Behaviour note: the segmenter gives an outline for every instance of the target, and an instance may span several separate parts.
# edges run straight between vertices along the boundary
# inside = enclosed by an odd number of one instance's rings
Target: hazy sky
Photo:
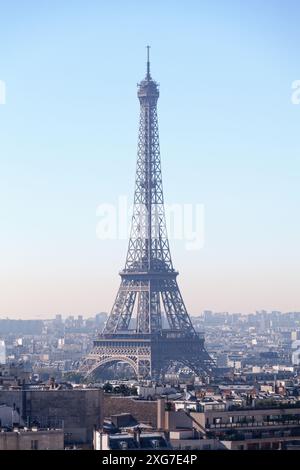
[[[184,241],[171,241],[173,261],[180,274],[178,279],[189,313],[197,314],[206,309],[247,312],[259,309],[299,310],[300,224],[299,218],[300,186],[299,138],[300,106],[291,103],[292,82],[300,78],[299,46],[300,42],[300,1],[181,1],[70,1],[0,1],[0,79],[6,82],[6,104],[0,107],[0,316],[25,317],[56,313],[89,315],[110,310],[119,284],[118,272],[124,265],[127,240],[100,241],[96,236],[97,208],[102,203],[116,204],[120,195],[133,196],[139,106],[136,94],[136,84],[145,74],[145,44],[151,44],[152,75],[160,84],[159,115],[161,150],[165,197],[168,203],[205,204],[205,245],[200,251],[187,251]]]

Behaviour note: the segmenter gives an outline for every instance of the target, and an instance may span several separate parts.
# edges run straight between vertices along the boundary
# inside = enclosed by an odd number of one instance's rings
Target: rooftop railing
[[[223,423],[207,424],[206,427],[208,429],[225,429],[248,428],[258,428],[274,426],[300,426],[300,419],[286,419],[286,416],[285,419],[276,419],[260,421],[251,421],[253,420],[230,423]]]

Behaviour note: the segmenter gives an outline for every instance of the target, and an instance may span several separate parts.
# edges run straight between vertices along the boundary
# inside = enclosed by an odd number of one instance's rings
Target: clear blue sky
[[[300,78],[299,46],[300,42],[300,5],[298,1],[152,1],[20,1],[1,2],[0,31],[0,79],[5,81],[7,91],[6,104],[0,107],[0,316],[29,317],[45,314],[91,314],[110,309],[119,283],[117,271],[123,267],[127,246],[126,240],[101,241],[96,238],[96,209],[101,202],[116,203],[119,195],[133,194],[138,118],[137,82],[143,78],[145,69],[145,44],[151,44],[152,75],[160,83],[159,116],[165,199],[170,203],[203,203],[205,207],[205,246],[199,251],[187,251],[182,241],[171,242],[174,265],[180,272],[179,282],[189,311],[196,315],[204,309],[243,311],[261,309],[299,310],[300,224],[299,220],[300,184],[299,139],[300,107],[291,103],[291,83]]]

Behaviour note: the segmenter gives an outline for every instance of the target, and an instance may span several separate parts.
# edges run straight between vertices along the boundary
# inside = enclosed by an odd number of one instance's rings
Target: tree
[[[106,382],[103,386],[103,391],[106,393],[112,393],[113,389],[112,385],[108,382]]]
[[[128,386],[124,384],[121,384],[119,388],[120,392],[123,396],[127,396],[131,394],[130,393]]]

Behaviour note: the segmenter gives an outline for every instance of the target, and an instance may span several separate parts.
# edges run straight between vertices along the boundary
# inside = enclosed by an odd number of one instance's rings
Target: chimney
[[[141,446],[140,437],[141,433],[141,429],[138,427],[137,427],[134,432],[134,438],[136,442],[138,447],[140,448]]]
[[[50,389],[55,389],[55,379],[56,378],[52,377],[50,379]]]
[[[165,399],[163,398],[159,398],[157,401],[157,426],[158,430],[165,430]]]

